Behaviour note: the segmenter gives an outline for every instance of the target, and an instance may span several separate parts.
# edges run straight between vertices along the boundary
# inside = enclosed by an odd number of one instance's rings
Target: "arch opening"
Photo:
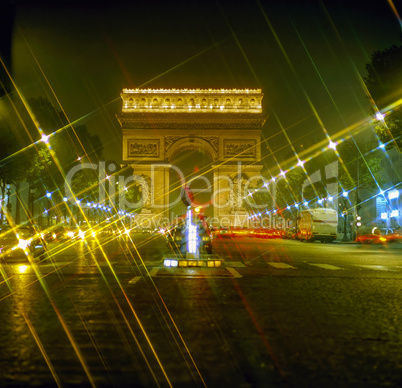
[[[184,184],[188,186],[193,197],[193,204],[201,207],[203,213],[208,217],[213,217],[213,208],[212,204],[213,192],[213,174],[212,167],[213,161],[210,154],[204,150],[198,149],[190,149],[186,148],[176,152],[174,158],[171,162],[172,167],[169,172],[170,191],[169,195],[170,211],[170,218],[173,219],[186,213],[186,206],[182,199],[183,190]]]

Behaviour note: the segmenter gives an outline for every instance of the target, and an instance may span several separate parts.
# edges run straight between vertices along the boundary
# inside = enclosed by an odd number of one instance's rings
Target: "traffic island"
[[[190,268],[199,267],[210,268],[214,268],[222,266],[222,259],[218,256],[214,254],[210,254],[188,255],[190,254],[182,255],[177,255],[171,254],[164,257],[163,262],[164,267],[171,267]]]

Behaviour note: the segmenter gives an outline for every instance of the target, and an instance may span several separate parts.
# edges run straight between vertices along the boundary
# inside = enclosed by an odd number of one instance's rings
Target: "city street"
[[[48,258],[33,266],[21,267],[20,263],[2,264],[0,294],[0,339],[2,346],[0,353],[0,386],[58,386],[138,387],[153,386],[196,387],[395,387],[402,385],[402,276],[401,245],[378,246],[341,243],[321,244],[278,239],[224,238],[213,241],[214,251],[224,262],[219,268],[165,268],[162,259],[169,254],[163,236],[138,233],[104,243],[100,241],[50,243]]]

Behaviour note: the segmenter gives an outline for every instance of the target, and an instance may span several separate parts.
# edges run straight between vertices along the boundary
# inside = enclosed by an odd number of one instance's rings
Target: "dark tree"
[[[375,51],[371,57],[371,62],[366,65],[367,75],[364,80],[371,97],[379,110],[388,108],[387,114],[384,120],[379,120],[375,128],[377,134],[382,142],[387,144],[387,149],[395,147],[401,151],[402,147],[402,116],[401,109],[396,104],[402,99],[402,45],[392,45],[391,47],[382,51]],[[378,113],[374,111],[370,113]]]
[[[27,101],[35,117],[36,123],[40,130],[37,129],[33,139],[40,139],[40,132],[50,136],[49,143],[53,150],[52,155],[54,163],[48,167],[46,184],[46,189],[52,191],[63,186],[65,177],[69,170],[79,162],[91,163],[96,164],[102,159],[103,151],[103,145],[98,135],[90,133],[85,125],[80,124],[78,125],[71,124],[63,112],[55,109],[51,102],[45,98],[34,98]]]

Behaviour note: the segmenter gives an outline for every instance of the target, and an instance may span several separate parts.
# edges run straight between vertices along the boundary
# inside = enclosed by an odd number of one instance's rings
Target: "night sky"
[[[92,132],[100,135],[105,148],[105,157],[119,161],[121,157],[121,139],[120,128],[115,116],[121,108],[120,93],[123,88],[262,88],[264,94],[263,107],[269,117],[263,129],[264,142],[262,148],[265,164],[270,167],[275,163],[267,144],[280,162],[290,150],[289,140],[299,152],[304,145],[324,139],[322,124],[331,136],[367,117],[370,107],[362,81],[366,74],[365,67],[374,51],[382,50],[400,42],[401,23],[387,0],[364,1],[344,0],[317,1],[289,0],[262,1],[190,1],[113,1],[109,3],[98,1],[16,2],[12,47],[12,75],[23,97],[49,97],[57,107],[56,98],[72,121],[79,120]],[[402,4],[400,0],[393,0],[397,10],[402,16]]]

